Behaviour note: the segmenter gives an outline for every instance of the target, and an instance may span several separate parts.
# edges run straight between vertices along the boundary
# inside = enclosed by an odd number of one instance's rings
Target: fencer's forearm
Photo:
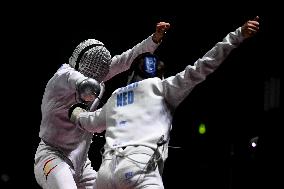
[[[235,31],[231,32],[228,34],[227,35],[223,40],[224,42],[227,41],[228,43],[232,43],[231,44],[236,46],[236,47],[240,45],[245,39],[245,37],[243,35],[241,30],[243,29],[240,27],[238,27]]]
[[[121,55],[117,55],[112,58],[112,63],[111,63],[108,75],[105,77],[104,81],[106,81],[110,79],[116,75],[120,73],[129,69],[133,61],[138,55],[143,53],[145,52],[149,52],[153,53],[157,48],[159,45],[154,42],[151,35],[146,39],[136,45],[131,49],[127,50],[127,51],[122,53]]]
[[[81,112],[77,118],[77,125],[81,127],[82,129],[92,133],[100,133],[104,131],[106,129],[105,118],[103,114],[102,109],[99,109],[94,112]]]

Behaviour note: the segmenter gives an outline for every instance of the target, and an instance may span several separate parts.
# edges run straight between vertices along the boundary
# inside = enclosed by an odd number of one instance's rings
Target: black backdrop
[[[41,117],[40,110],[41,99],[46,83],[60,65],[67,62],[75,46],[84,39],[95,38],[103,41],[113,55],[121,53],[147,37],[155,30],[155,24],[159,21],[167,21],[171,23],[171,27],[161,45],[156,52],[167,65],[166,77],[183,70],[186,65],[192,64],[216,43],[222,39],[227,33],[234,30],[255,15],[239,16],[234,15],[220,16],[198,17],[184,14],[183,16],[154,16],[146,15],[124,16],[118,15],[107,18],[94,19],[89,17],[83,19],[79,16],[71,19],[66,16],[43,16],[31,15],[23,18],[19,17],[15,20],[6,20],[2,23],[5,27],[2,37],[2,61],[1,69],[2,91],[1,95],[2,101],[1,115],[2,121],[1,141],[2,147],[0,177],[1,188],[39,188],[35,181],[33,173],[33,157],[39,141],[38,134]],[[269,179],[277,165],[278,149],[271,147],[274,133],[278,131],[280,123],[280,108],[277,106],[264,112],[264,82],[270,78],[280,78],[280,63],[277,58],[278,52],[274,43],[277,39],[274,16],[260,16],[261,31],[253,38],[243,44],[232,52],[222,65],[201,84],[197,86],[184,102],[180,105],[175,114],[170,144],[181,148],[170,148],[163,176],[165,188],[207,188],[243,188],[260,186],[264,183],[274,184],[274,180]],[[105,140],[101,137],[95,137],[89,154],[95,169],[98,170],[101,159],[99,151]],[[107,90],[104,97],[106,99],[114,89],[123,85],[126,78],[126,74],[121,74],[106,83]],[[249,146],[249,140],[259,135],[259,144],[257,150],[252,150]],[[205,123],[207,131],[203,136],[198,133],[198,127],[199,123]]]

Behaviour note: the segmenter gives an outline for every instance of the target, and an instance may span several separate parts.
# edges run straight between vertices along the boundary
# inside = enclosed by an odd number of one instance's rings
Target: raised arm
[[[220,64],[226,59],[232,50],[239,46],[244,39],[251,37],[259,30],[258,16],[253,20],[248,20],[245,24],[238,28],[234,32],[230,32],[221,42],[219,42],[201,58],[196,61],[193,66],[189,64],[185,69],[185,70],[179,73],[174,76],[168,78],[163,81],[163,86],[166,100],[175,108],[190,92],[197,84],[205,80],[208,75],[217,69]]]
[[[145,52],[149,52],[153,53],[157,48],[161,42],[166,32],[170,27],[170,24],[165,22],[160,22],[156,24],[156,26],[155,33],[150,36],[146,39],[136,45],[131,49],[128,50],[120,55],[117,55],[112,58],[112,61],[108,75],[105,77],[104,81],[106,81],[118,74],[129,69],[133,61],[138,55],[143,53]]]

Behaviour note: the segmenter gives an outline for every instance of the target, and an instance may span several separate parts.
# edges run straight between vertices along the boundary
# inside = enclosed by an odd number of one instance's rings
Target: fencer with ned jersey
[[[37,181],[42,188],[66,188],[70,189],[77,188],[93,188],[97,175],[95,170],[91,166],[88,156],[88,151],[92,141],[93,131],[87,131],[78,127],[68,119],[68,111],[72,105],[79,103],[85,105],[88,110],[97,108],[93,106],[96,101],[98,96],[102,97],[104,86],[103,82],[128,69],[135,58],[140,54],[144,52],[154,52],[160,43],[154,43],[152,35],[129,50],[111,58],[110,53],[101,41],[90,39],[84,41],[77,46],[69,60],[69,64],[63,64],[48,82],[45,89],[41,105],[42,117],[39,135],[41,139],[35,155],[34,173]]]
[[[220,42],[219,42],[201,58],[196,61],[193,65],[188,65],[185,70],[173,76],[164,79],[161,73],[159,73],[159,61],[155,57],[148,54],[139,57],[137,70],[132,73],[129,78],[129,84],[114,91],[111,96],[103,107],[94,112],[89,112],[81,108],[77,108],[72,114],[72,120],[81,127],[92,132],[101,132],[105,130],[105,136],[106,142],[104,146],[103,161],[99,170],[96,184],[98,189],[110,189],[114,188],[118,189],[129,188],[164,188],[162,180],[162,175],[163,165],[167,157],[168,153],[169,134],[171,130],[173,115],[178,105],[186,98],[196,85],[205,80],[208,75],[218,68],[218,67],[228,56],[232,50],[239,46],[245,38],[244,34],[249,27],[251,27],[258,31],[258,22],[254,22],[254,26],[243,26],[230,33]]]

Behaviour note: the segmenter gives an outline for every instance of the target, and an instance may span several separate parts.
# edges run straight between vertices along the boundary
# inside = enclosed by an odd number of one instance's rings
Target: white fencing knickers
[[[47,145],[42,142],[41,145],[45,147],[37,150],[37,155],[39,157],[35,159],[34,170],[35,177],[38,184],[44,189],[95,189],[95,183],[97,174],[95,170],[92,168],[90,160],[88,158],[80,172],[81,173],[76,173],[71,162],[68,158],[64,156],[53,148]]]
[[[143,189],[147,188],[156,189],[164,189],[162,178],[160,174],[158,166],[156,166],[152,169],[147,169],[149,161],[154,153],[153,149],[143,146],[129,146],[125,148],[108,149],[104,153],[102,163],[97,176],[96,185],[97,185],[96,189]]]

